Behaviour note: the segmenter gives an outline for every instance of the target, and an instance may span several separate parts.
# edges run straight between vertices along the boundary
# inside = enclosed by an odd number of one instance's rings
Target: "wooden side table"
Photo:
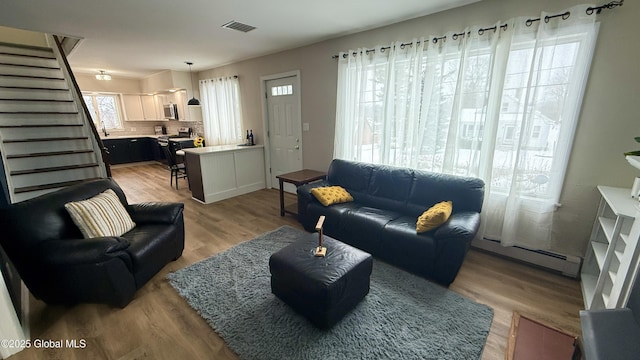
[[[280,202],[280,215],[284,216],[286,212],[297,216],[297,213],[285,209],[284,204],[284,184],[285,182],[293,184],[297,187],[315,181],[325,179],[326,175],[326,172],[319,171],[307,169],[303,169],[303,170],[287,173],[276,176],[279,180]]]

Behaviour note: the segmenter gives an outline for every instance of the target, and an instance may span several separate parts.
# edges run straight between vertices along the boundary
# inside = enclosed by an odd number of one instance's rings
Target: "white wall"
[[[21,325],[16,314],[2,274],[1,272],[0,275],[0,340],[16,341],[19,345],[21,340],[25,340]],[[6,344],[2,344],[6,346],[0,346],[0,359],[4,359],[15,353],[20,351],[24,347],[16,346],[9,346]]]
[[[640,40],[636,27],[640,13],[640,4],[636,1],[628,1],[620,8],[605,11],[597,17],[601,20],[600,33],[563,191],[560,200],[563,206],[558,210],[554,220],[554,250],[572,255],[583,256],[598,203],[596,184],[630,187],[635,175],[640,175],[625,162],[623,152],[640,148],[632,138],[640,135],[637,117],[640,89],[640,72],[637,68],[640,55]],[[242,128],[253,128],[259,140],[263,144],[262,126],[260,76],[296,70],[301,70],[302,121],[310,124],[310,131],[303,134],[304,168],[326,169],[332,158],[334,130],[337,64],[331,57],[340,51],[389,43],[397,40],[404,41],[424,36],[441,35],[448,31],[459,31],[470,25],[491,25],[497,21],[520,16],[538,17],[541,11],[555,12],[583,2],[579,0],[486,0],[464,7],[271,55],[240,62],[198,73],[200,79],[239,74],[245,122]]]

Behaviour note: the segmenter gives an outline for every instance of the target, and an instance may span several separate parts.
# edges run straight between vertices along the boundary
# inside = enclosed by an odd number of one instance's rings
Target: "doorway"
[[[261,77],[265,98],[263,113],[265,120],[265,128],[268,140],[268,156],[266,170],[271,188],[279,188],[277,176],[285,173],[302,170],[302,128],[301,119],[299,70],[292,72]],[[295,193],[296,189],[293,184],[285,184],[285,191]]]

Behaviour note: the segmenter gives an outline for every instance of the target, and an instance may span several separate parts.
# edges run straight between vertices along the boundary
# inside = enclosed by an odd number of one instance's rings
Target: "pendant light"
[[[200,104],[199,100],[195,98],[195,94],[194,91],[192,74],[191,67],[194,64],[191,62],[188,61],[184,62],[188,65],[189,65],[190,72],[190,76],[192,88],[192,95],[193,97],[188,101],[188,105],[196,105],[194,106],[200,105]]]

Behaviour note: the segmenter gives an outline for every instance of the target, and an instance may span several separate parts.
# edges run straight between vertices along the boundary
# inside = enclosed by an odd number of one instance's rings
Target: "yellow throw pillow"
[[[452,201],[444,201],[434,205],[417,218],[416,229],[417,233],[422,233],[437,228],[448,220],[452,212]]]
[[[315,196],[322,205],[327,206],[340,203],[349,202],[353,201],[353,197],[343,188],[340,186],[330,186],[328,187],[319,187],[311,189],[311,193]]]
[[[82,233],[85,238],[90,238],[110,236],[120,236],[134,228],[136,224],[133,221],[118,197],[113,190],[109,189],[89,199],[65,204],[65,208]]]

